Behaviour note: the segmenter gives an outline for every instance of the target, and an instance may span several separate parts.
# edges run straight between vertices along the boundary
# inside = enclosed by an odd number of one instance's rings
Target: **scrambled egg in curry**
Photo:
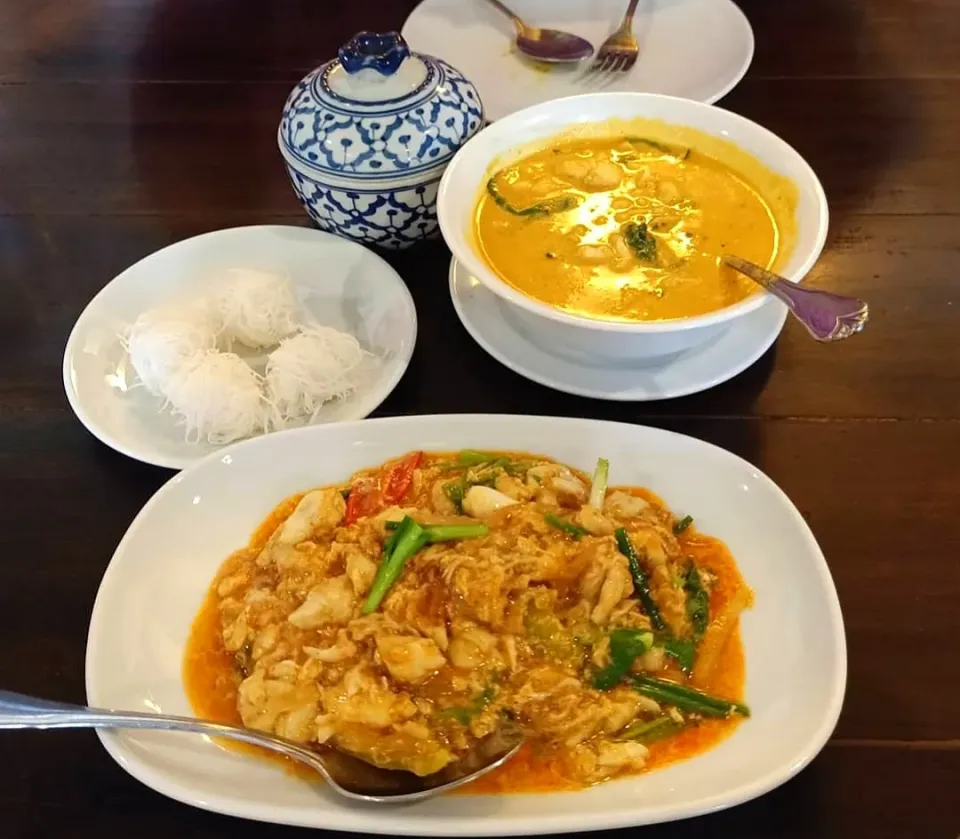
[[[198,714],[265,730],[302,743],[328,743],[382,766],[432,774],[461,756],[508,715],[525,726],[528,742],[522,755],[483,783],[486,789],[515,790],[583,786],[699,751],[719,739],[749,712],[741,702],[743,667],[737,618],[752,596],[722,544],[697,532],[688,517],[678,519],[649,491],[606,488],[607,464],[601,460],[594,478],[544,457],[517,453],[413,454],[355,475],[347,484],[317,489],[287,500],[266,520],[249,545],[228,557],[195,624],[185,658],[185,685]]]

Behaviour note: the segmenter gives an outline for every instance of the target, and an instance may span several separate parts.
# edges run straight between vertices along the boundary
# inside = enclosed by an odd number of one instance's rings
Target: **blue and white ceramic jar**
[[[483,121],[482,103],[474,86],[445,61],[411,52],[399,33],[377,34],[362,31],[340,49],[338,58],[309,73],[288,96],[278,131],[278,143],[297,196],[314,221],[325,230],[366,243],[389,248],[403,248],[437,232],[436,195],[442,172],[460,146],[481,128]]]

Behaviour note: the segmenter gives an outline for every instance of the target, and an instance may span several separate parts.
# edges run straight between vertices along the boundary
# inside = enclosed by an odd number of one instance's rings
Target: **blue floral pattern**
[[[440,60],[420,55],[427,68],[427,84],[422,85],[408,97],[379,105],[379,110],[370,110],[367,103],[351,103],[348,109],[342,99],[325,90],[324,79],[331,69],[329,65],[314,72],[301,81],[288,98],[280,127],[279,140],[287,154],[312,169],[336,176],[363,176],[380,180],[426,172],[448,161],[460,146],[481,127],[483,117],[481,104],[475,88],[456,70]]]
[[[297,197],[316,224],[325,230],[369,244],[398,250],[438,232],[436,198],[442,172],[458,149],[483,126],[483,110],[476,88],[456,70],[440,59],[413,54],[396,66],[374,70],[354,67],[360,87],[342,84],[343,76],[331,77],[343,64],[333,60],[306,76],[288,97],[278,131],[278,143]],[[384,53],[390,39],[405,47],[399,35],[360,34],[348,47],[362,53]],[[363,73],[381,72],[399,78],[408,70],[401,83],[374,88],[368,98]]]
[[[401,249],[438,232],[436,198],[440,177],[411,187],[369,190],[329,186],[307,177],[288,166],[288,170],[300,202],[314,221],[321,229],[369,244],[395,249]]]

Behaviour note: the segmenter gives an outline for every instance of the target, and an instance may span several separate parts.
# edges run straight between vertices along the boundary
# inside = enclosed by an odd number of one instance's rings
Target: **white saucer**
[[[550,353],[523,335],[511,316],[510,306],[485,287],[453,259],[449,271],[450,294],[457,314],[469,334],[485,351],[502,364],[522,376],[552,389],[576,395],[614,401],[648,401],[669,399],[703,391],[731,379],[759,359],[778,337],[787,316],[786,307],[772,299],[755,311],[739,319],[736,325],[704,344],[659,362],[647,362],[637,366],[594,366],[562,358]]]
[[[598,90],[652,92],[712,103],[728,93],[744,75],[753,57],[754,36],[747,18],[731,0],[641,0],[634,21],[634,31],[642,49],[633,70],[601,85],[582,78],[590,60],[571,67],[540,68],[513,53],[514,30],[509,20],[484,0],[423,0],[407,18],[401,33],[413,50],[440,57],[453,65],[478,87],[487,120],[495,120],[528,106],[566,96]],[[568,31],[588,39],[597,49],[619,24],[627,3],[621,0],[511,0],[506,4],[528,23]]]
[[[71,408],[86,428],[106,445],[136,460],[173,469],[184,469],[223,446],[186,443],[183,431],[163,408],[162,400],[137,385],[117,336],[144,311],[168,302],[200,282],[232,268],[247,268],[288,276],[304,298],[304,306],[318,322],[350,333],[380,361],[366,370],[355,392],[343,400],[325,404],[315,422],[322,423],[361,419],[373,411],[392,391],[407,368],[416,341],[417,321],[413,299],[399,275],[380,257],[356,243],[310,228],[279,226],[253,226],[216,231],[178,242],[147,256],[118,275],[97,294],[78,318],[67,343],[63,364],[63,382]]]

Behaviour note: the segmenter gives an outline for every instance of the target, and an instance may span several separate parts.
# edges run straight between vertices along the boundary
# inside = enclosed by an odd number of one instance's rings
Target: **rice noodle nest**
[[[168,410],[184,430],[187,441],[224,444],[259,433],[282,429],[300,421],[314,422],[324,404],[347,397],[358,388],[357,375],[364,361],[373,358],[351,334],[317,323],[305,310],[289,278],[238,268],[228,273],[229,281],[181,304],[160,307],[143,313],[120,339],[142,386],[164,400],[161,411]],[[263,375],[233,350],[237,344],[254,350],[274,347],[267,356]]]

